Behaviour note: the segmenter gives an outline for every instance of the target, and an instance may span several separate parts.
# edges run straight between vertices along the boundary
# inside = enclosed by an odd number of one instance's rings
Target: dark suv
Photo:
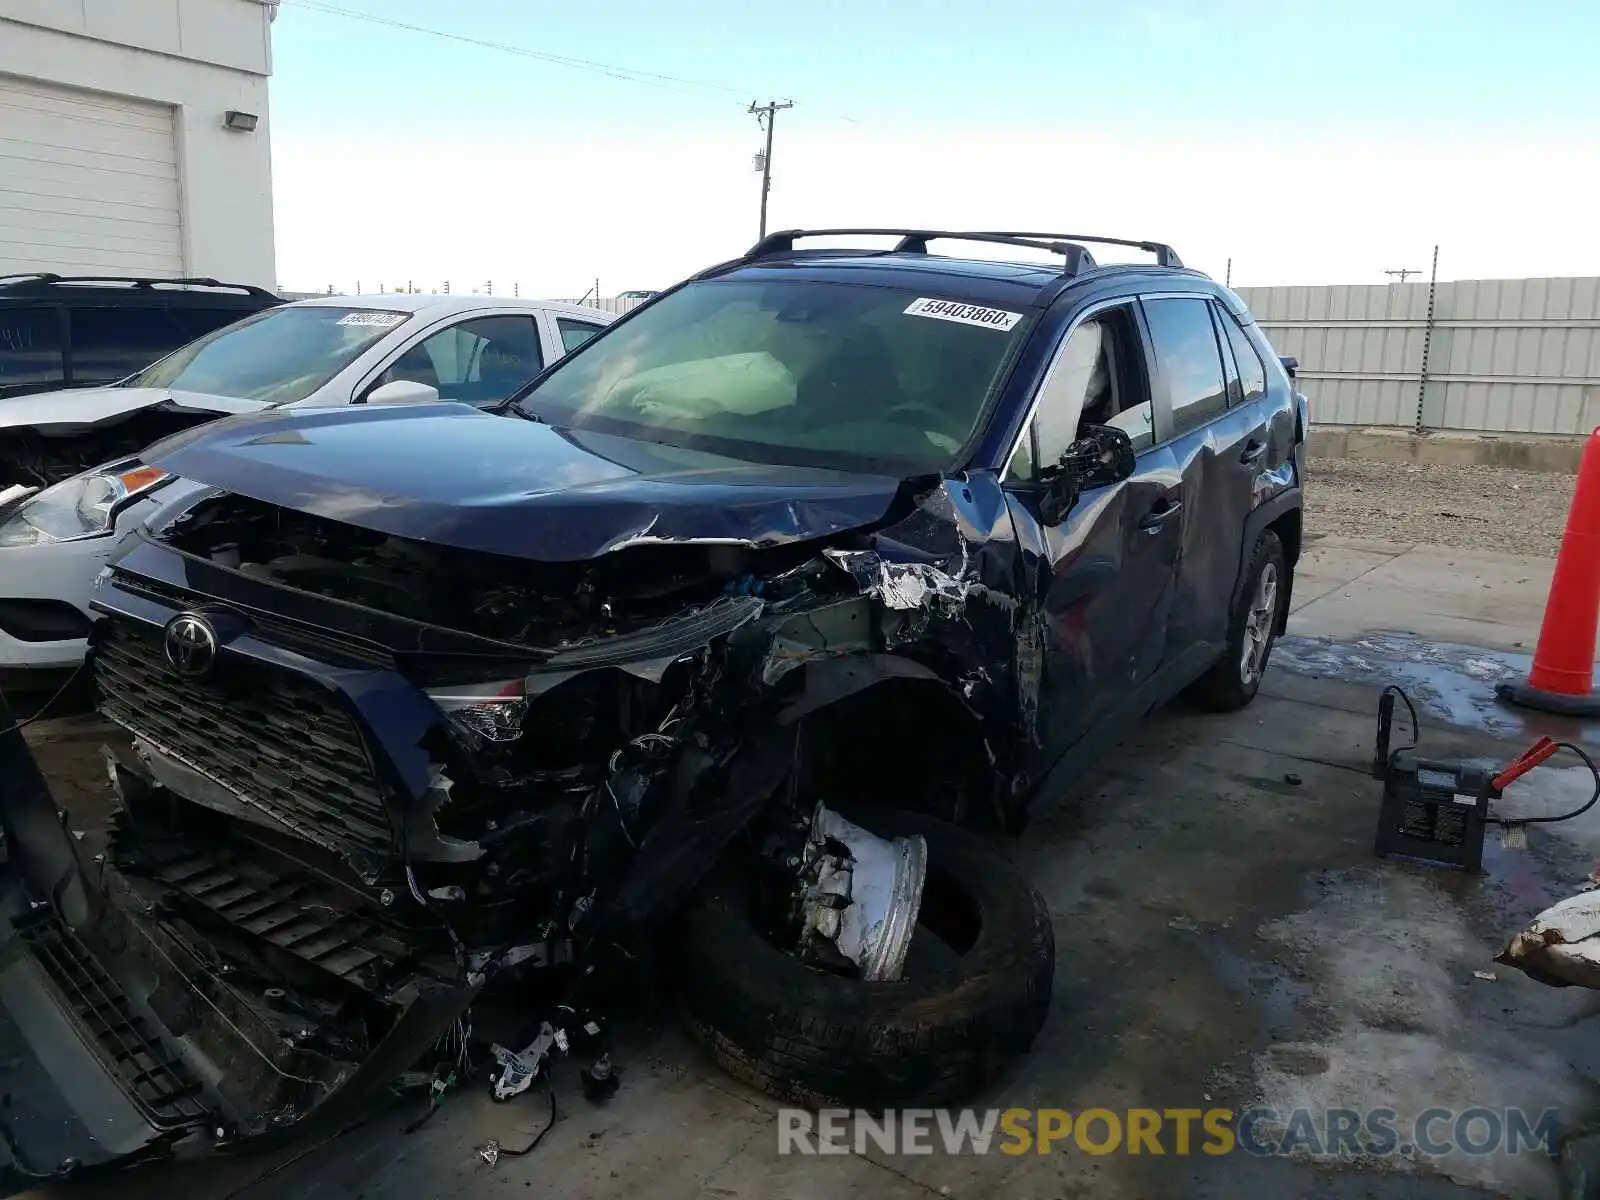
[[[0,398],[71,387],[100,386],[119,380],[212,330],[284,301],[280,297],[255,286],[226,284],[210,278],[181,279],[69,277],[46,273],[0,277]]]
[[[1048,1008],[1054,941],[1041,901],[976,831],[1019,831],[1033,799],[1056,797],[1123,725],[1186,689],[1222,709],[1251,700],[1285,617],[1299,547],[1306,405],[1239,299],[1153,242],[1154,265],[1097,265],[1081,237],[831,229],[832,237],[893,236],[886,249],[801,249],[788,231],[647,301],[538,377],[497,414],[449,403],[246,415],[178,435],[147,450],[143,461],[188,480],[146,529],[131,534],[98,591],[89,668],[101,711],[133,739],[111,770],[122,795],[109,855],[76,890],[62,862],[83,854],[44,801],[13,800],[11,891],[33,879],[20,928],[112,998],[160,984],[140,1020],[167,1073],[147,1109],[147,1148],[225,1112],[238,1132],[293,1122],[339,1094],[405,1070],[512,961],[557,969],[674,923],[686,1006],[729,1068],[788,1097],[882,1103],[954,1103],[1029,1045]],[[1037,265],[932,255],[935,238],[1056,254]],[[926,925],[951,953],[945,965],[901,971],[906,938]],[[16,1094],[54,1094],[36,1073],[6,1083]]]

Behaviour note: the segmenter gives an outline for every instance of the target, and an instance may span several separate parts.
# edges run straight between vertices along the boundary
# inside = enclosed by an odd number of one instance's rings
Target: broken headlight
[[[492,742],[512,742],[520,737],[528,708],[525,679],[519,678],[514,680],[427,689],[427,694],[457,728],[471,737]]]
[[[81,474],[42,490],[18,506],[0,529],[0,546],[13,547],[79,540],[107,535],[115,531],[115,516],[128,502],[149,493],[172,478],[165,470],[131,461]]]

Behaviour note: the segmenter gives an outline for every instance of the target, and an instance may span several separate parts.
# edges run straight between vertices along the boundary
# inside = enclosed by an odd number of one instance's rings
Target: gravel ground
[[[1315,533],[1553,557],[1557,552],[1574,488],[1575,476],[1474,466],[1404,465],[1354,460],[1318,458],[1310,464],[1306,480],[1308,529]]]

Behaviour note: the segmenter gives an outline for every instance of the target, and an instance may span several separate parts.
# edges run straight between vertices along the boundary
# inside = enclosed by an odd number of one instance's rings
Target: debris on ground
[[[603,1103],[612,1097],[621,1083],[612,1069],[608,1055],[602,1054],[591,1067],[580,1072],[580,1081],[585,1098],[592,1103]]]
[[[1563,900],[1539,914],[1523,931],[1515,935],[1494,961],[1500,964],[1517,967],[1539,982],[1559,987],[1574,985],[1600,989],[1600,893],[1583,892]]]

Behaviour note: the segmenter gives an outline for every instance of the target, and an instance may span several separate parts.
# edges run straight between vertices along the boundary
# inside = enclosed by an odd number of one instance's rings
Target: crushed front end
[[[579,977],[597,945],[615,947],[670,916],[742,831],[776,862],[801,863],[820,797],[805,787],[807,717],[884,679],[927,682],[961,705],[999,707],[1009,684],[1003,662],[975,670],[983,619],[1010,621],[936,487],[902,512],[897,531],[936,530],[950,553],[893,565],[868,534],[755,548],[716,543],[636,546],[577,563],[536,562],[414,541],[224,492],[205,491],[166,527],[133,535],[97,585],[89,671],[100,712],[128,736],[106,755],[118,798],[104,840],[73,837],[56,814],[16,733],[11,741],[32,782],[7,797],[9,988],[0,974],[0,1038],[31,1048],[71,1046],[73,1061],[42,1064],[79,1117],[42,1145],[0,1117],[22,1177],[46,1176],[117,1158],[238,1144],[353,1107],[409,1069],[455,1026],[480,992],[507,974]],[[100,1069],[94,1098],[68,1086],[91,1059]],[[22,1013],[43,1013],[62,1030],[28,1029]],[[804,920],[839,938],[820,910]],[[131,1132],[102,1138],[114,1115]]]

